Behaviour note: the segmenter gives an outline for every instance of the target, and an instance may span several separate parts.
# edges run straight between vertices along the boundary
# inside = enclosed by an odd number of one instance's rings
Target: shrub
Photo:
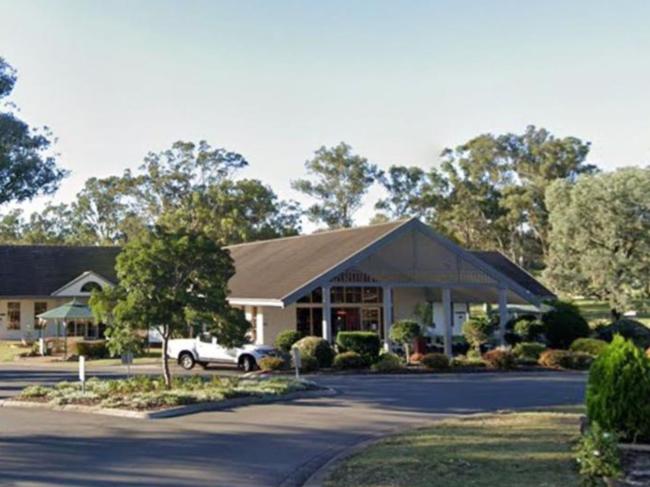
[[[404,346],[405,350],[405,355],[408,359],[409,353],[411,343],[418,337],[421,335],[421,328],[419,324],[412,320],[400,320],[393,324],[390,330],[390,339]]]
[[[379,355],[381,344],[378,334],[374,332],[356,331],[350,332],[339,332],[336,338],[336,342],[339,352],[356,352],[368,365],[376,361]]]
[[[104,358],[108,356],[108,351],[105,340],[97,340],[95,341],[77,341],[75,345],[77,355],[82,355],[89,359],[95,359]]]
[[[441,353],[430,353],[423,356],[421,362],[427,369],[436,370],[444,370],[450,368],[450,362],[449,358],[445,355]]]
[[[523,342],[518,344],[514,347],[513,352],[516,357],[520,359],[531,360],[537,361],[541,353],[546,349],[546,345],[536,342]]]
[[[571,343],[570,350],[574,352],[581,352],[589,354],[595,357],[599,355],[607,348],[607,342],[598,339],[590,338],[580,338]]]
[[[513,369],[516,364],[515,356],[511,350],[503,348],[496,348],[498,349],[491,350],[482,355],[487,367],[494,369],[506,370]]]
[[[579,466],[579,473],[588,479],[588,485],[600,485],[600,481],[603,477],[610,478],[619,478],[622,472],[620,462],[620,455],[618,449],[618,439],[616,435],[602,430],[598,423],[594,423],[584,435],[582,436],[576,449],[576,459]]]
[[[276,348],[283,352],[287,353],[291,351],[292,346],[301,339],[301,335],[298,331],[292,330],[284,330],[279,333],[276,337],[274,343]]]
[[[401,371],[403,368],[400,358],[396,355],[391,353],[386,353],[381,355],[377,361],[371,367],[372,372],[384,373],[389,373]]]
[[[594,361],[589,374],[586,397],[587,415],[591,423],[597,423],[606,430],[619,434],[626,441],[650,441],[650,370],[650,361],[634,343],[617,335],[604,352]]]
[[[359,353],[352,351],[348,351],[337,354],[334,358],[333,363],[333,367],[339,369],[358,369],[367,366],[367,362]]]
[[[462,332],[465,339],[474,350],[480,353],[480,347],[488,342],[493,331],[493,325],[486,317],[474,317],[465,321],[462,327]]]
[[[308,355],[301,355],[301,364],[300,371],[306,373],[318,370],[319,366],[318,360],[314,356]]]
[[[646,357],[650,359],[650,346],[647,350],[646,348]]]
[[[334,355],[334,352],[328,341],[320,337],[314,336],[307,336],[296,342],[295,345],[299,350],[301,354],[301,357],[308,356],[314,357],[317,361],[317,368],[326,368],[331,366]]]
[[[481,357],[474,357],[459,355],[461,356],[454,357],[451,361],[451,367],[477,367],[482,368],[486,366],[486,364]]]
[[[259,368],[264,371],[269,371],[278,370],[282,369],[285,365],[285,361],[279,357],[267,356],[260,359],[258,363]]]
[[[563,369],[576,369],[580,370],[588,368],[593,361],[593,356],[583,352],[574,352],[566,350],[549,349],[541,353],[538,362],[542,366],[550,368]]]
[[[608,342],[611,342],[616,334],[623,336],[624,338],[632,340],[636,345],[642,348],[646,348],[650,347],[650,329],[640,322],[627,318],[623,318],[607,326],[599,328],[597,332],[599,338]]]
[[[528,342],[532,342],[539,339],[544,333],[544,325],[541,321],[535,320],[521,320],[516,323],[514,327],[514,331],[523,341]]]
[[[421,361],[424,356],[422,353],[413,353],[409,358],[409,362],[417,364],[421,362]]]
[[[581,315],[577,306],[571,303],[561,301],[557,301],[552,304],[553,309],[543,315],[542,320],[546,337],[551,347],[564,349],[568,348],[573,341],[577,339],[589,336],[590,330],[588,323]]]

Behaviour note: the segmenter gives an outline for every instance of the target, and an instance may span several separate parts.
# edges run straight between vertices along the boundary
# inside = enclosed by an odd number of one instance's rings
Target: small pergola
[[[63,324],[64,354],[64,360],[67,356],[67,326],[68,322],[78,320],[91,321],[95,320],[93,314],[88,305],[74,298],[73,300],[58,307],[37,315],[37,318],[46,321],[52,321],[58,325]]]

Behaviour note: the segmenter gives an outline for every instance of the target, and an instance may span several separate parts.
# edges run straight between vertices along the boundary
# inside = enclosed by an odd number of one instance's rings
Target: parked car
[[[272,347],[261,345],[246,344],[241,347],[229,348],[219,345],[216,338],[207,333],[203,333],[195,338],[189,339],[173,339],[168,342],[168,357],[176,359],[179,365],[189,371],[197,363],[202,366],[210,364],[233,364],[248,372],[256,369],[259,360],[264,357],[274,355],[278,352]]]

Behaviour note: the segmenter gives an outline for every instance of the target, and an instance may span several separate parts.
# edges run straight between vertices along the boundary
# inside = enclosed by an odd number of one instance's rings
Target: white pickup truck
[[[259,360],[265,356],[276,355],[276,350],[270,346],[246,344],[241,347],[227,348],[218,344],[216,338],[205,332],[195,338],[187,339],[171,339],[168,344],[168,357],[175,359],[185,369],[190,370],[197,364],[204,366],[208,364],[233,364],[248,372],[256,369]]]

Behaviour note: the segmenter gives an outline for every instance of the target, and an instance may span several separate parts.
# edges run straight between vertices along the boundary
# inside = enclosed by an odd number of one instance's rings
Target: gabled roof
[[[227,247],[235,263],[236,273],[228,283],[232,298],[275,300],[280,301],[302,287],[408,222],[406,219],[401,221],[355,228],[327,231],[305,235],[232,245]]]
[[[115,259],[120,251],[119,247],[74,246],[24,245],[0,245],[0,296],[48,296],[85,272],[91,271],[104,277],[113,283],[117,282],[115,270]]]
[[[499,251],[471,251],[470,253],[474,255],[534,294],[540,297],[552,299],[556,297],[554,293],[547,288],[533,276],[526,271],[521,267],[513,262]]]

